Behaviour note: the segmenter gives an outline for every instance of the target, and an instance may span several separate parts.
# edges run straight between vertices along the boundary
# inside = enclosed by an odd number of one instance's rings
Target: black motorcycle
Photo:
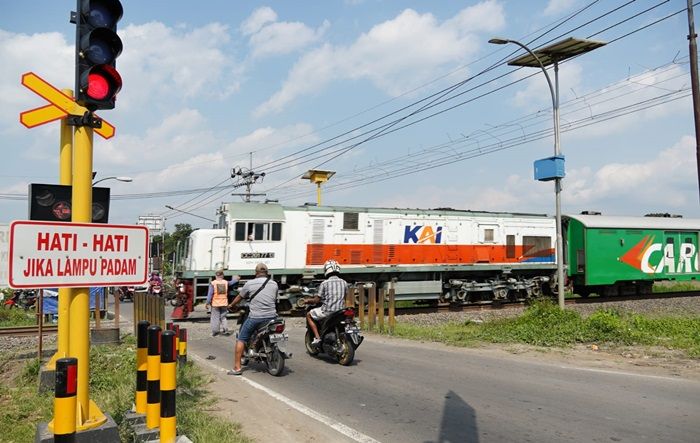
[[[355,351],[364,339],[355,321],[355,308],[349,307],[334,312],[324,318],[319,322],[314,320],[319,332],[321,342],[317,344],[313,344],[314,334],[307,322],[307,328],[305,336],[305,345],[307,353],[313,356],[317,355],[322,352],[337,360],[339,364],[346,366],[350,365],[354,359]],[[309,306],[308,310],[312,309],[318,306]]]
[[[117,291],[118,291],[119,300],[122,302],[129,301],[133,301],[134,299],[135,287],[133,286],[122,286],[120,287],[119,287]]]
[[[246,344],[241,360],[241,365],[246,365],[252,360],[265,364],[268,372],[274,376],[280,376],[283,371],[285,363],[285,359],[291,358],[292,354],[285,351],[285,348],[288,341],[288,335],[285,331],[285,322],[283,318],[278,317],[258,326],[251,336],[250,340]],[[250,308],[246,305],[241,307],[241,313],[237,322],[240,326],[248,317]],[[235,336],[238,337],[238,330]]]

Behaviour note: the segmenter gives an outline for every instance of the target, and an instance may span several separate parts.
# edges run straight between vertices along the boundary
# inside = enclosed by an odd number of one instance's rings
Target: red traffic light
[[[78,0],[78,10],[75,16],[76,30],[76,100],[91,111],[107,109],[113,109],[115,105],[116,95],[122,87],[122,79],[116,69],[116,59],[121,54],[123,47],[122,42],[117,33],[117,23],[123,15],[123,8],[119,0]]]
[[[100,101],[110,102],[115,100],[117,94],[121,88],[122,84],[122,80],[120,75],[115,69],[108,65],[97,65],[85,73],[85,79],[81,79],[81,83],[88,98],[98,105]]]

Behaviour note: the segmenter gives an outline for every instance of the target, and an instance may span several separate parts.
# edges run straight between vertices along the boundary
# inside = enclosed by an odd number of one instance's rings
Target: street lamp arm
[[[94,186],[103,181],[114,179],[123,182],[130,182],[134,181],[132,177],[120,176],[109,176],[111,177],[106,177],[96,181],[91,184]]]
[[[516,44],[526,51],[536,60],[544,74],[547,81],[549,87],[552,100],[553,108],[557,109],[556,96],[553,84],[549,75],[546,68],[539,57],[526,45],[516,40],[508,39],[492,39],[493,43],[497,44],[510,43]]]

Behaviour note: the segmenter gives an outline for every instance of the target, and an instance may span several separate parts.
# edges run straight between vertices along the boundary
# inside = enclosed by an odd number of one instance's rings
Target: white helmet
[[[327,260],[324,264],[324,274],[327,278],[330,274],[335,273],[340,273],[340,265],[334,260]]]

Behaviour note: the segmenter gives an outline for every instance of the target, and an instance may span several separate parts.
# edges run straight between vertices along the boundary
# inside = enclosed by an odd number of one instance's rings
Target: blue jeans
[[[237,340],[242,342],[247,343],[252,335],[260,324],[265,324],[276,317],[260,318],[250,318],[250,317],[245,320],[240,329]]]

